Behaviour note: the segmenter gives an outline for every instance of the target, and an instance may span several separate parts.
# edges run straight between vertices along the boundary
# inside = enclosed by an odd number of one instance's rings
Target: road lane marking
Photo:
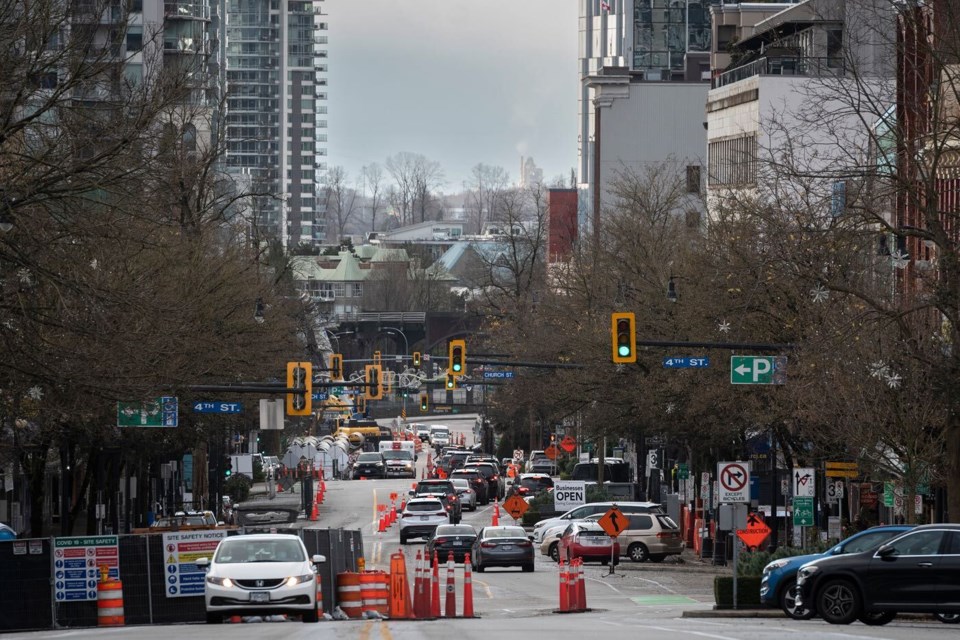
[[[391,632],[387,624],[382,623],[378,626],[380,626],[381,638],[384,640],[393,640]]]
[[[369,640],[373,624],[370,620],[364,622],[361,628],[359,635],[359,640]]]
[[[646,626],[645,628],[665,631],[675,634],[679,632],[685,634],[693,635],[710,638],[714,638],[718,640],[740,640],[739,637],[729,636],[695,631],[687,629],[679,630],[675,628],[651,626]]]
[[[673,595],[681,595],[676,590],[672,589],[661,583],[657,581],[645,578],[639,578],[640,581],[648,583],[656,587]]]
[[[472,583],[481,585],[486,593],[489,599],[493,599],[494,597],[488,583],[472,578]]]

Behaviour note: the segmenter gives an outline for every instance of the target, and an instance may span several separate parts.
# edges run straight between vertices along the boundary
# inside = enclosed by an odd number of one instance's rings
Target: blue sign
[[[663,368],[705,368],[709,367],[709,358],[705,357],[665,357],[663,360]]]
[[[312,402],[318,402],[327,400],[328,396],[327,392],[312,392]]]
[[[197,413],[210,413],[233,414],[239,414],[243,412],[243,403],[235,402],[230,403],[226,402],[206,401],[198,401],[193,404],[193,411]]]
[[[484,379],[514,379],[514,371],[484,371],[483,375]]]

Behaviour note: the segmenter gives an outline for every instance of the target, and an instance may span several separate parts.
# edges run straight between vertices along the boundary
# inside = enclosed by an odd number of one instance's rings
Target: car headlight
[[[315,580],[315,574],[305,574],[298,576],[293,576],[289,577],[286,581],[286,586],[292,587],[297,585]]]
[[[784,567],[789,563],[789,559],[778,559],[767,564],[763,569],[763,573],[766,574]]]
[[[813,565],[803,567],[798,573],[798,582],[802,582],[812,576],[819,571],[820,567]]]
[[[211,584],[222,586],[226,588],[233,588],[233,583],[231,579],[225,577],[207,576],[206,581]]]

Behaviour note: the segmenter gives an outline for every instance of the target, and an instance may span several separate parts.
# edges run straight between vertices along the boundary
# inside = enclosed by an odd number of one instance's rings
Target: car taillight
[[[667,539],[675,537],[675,534],[672,532],[660,532],[655,536],[659,539]]]
[[[518,493],[523,494],[525,494],[529,492],[529,489],[525,488],[526,487],[521,487],[520,489],[519,487]]]
[[[452,505],[447,505],[446,507],[446,511],[450,511],[452,509]]]
[[[572,536],[572,542],[575,543],[579,544],[580,542],[580,536],[579,534]]]
[[[522,548],[526,548],[531,547],[533,546],[532,542],[528,540],[518,542],[517,546]]]
[[[497,545],[491,542],[484,542],[479,545],[483,548],[493,548]]]
[[[499,476],[495,474],[496,475],[492,475],[490,479],[495,481],[499,479]]]
[[[434,540],[434,544],[444,544],[450,541],[446,538],[437,538]]]

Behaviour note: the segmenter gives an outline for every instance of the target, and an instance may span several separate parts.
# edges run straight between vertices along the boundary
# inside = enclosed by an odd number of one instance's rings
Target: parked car
[[[424,496],[426,497],[413,498],[407,502],[400,516],[400,542],[402,546],[411,538],[426,538],[431,537],[438,526],[449,523],[450,519],[447,508],[439,496]]]
[[[543,535],[547,527],[583,518],[595,514],[602,514],[608,511],[614,504],[612,501],[589,503],[576,507],[557,517],[544,519],[537,522],[534,526],[532,537],[535,543],[540,544],[543,540]],[[622,513],[664,513],[661,505],[653,502],[616,502]]]
[[[204,598],[207,624],[223,623],[224,616],[245,615],[271,615],[276,614],[301,615],[304,622],[318,622],[316,599],[316,564],[326,561],[323,555],[309,556],[299,536],[283,534],[254,534],[225,538],[219,543],[212,558],[199,558],[196,564],[205,570]]]
[[[422,480],[416,484],[416,488],[410,491],[410,495],[419,497],[429,495],[434,495],[439,497],[443,502],[449,515],[450,524],[458,524],[462,516],[462,506],[459,499],[458,494],[453,484],[450,480],[438,480]]]
[[[472,512],[477,510],[477,498],[476,493],[471,486],[468,479],[459,477],[455,477],[450,479],[456,489],[462,508]]]
[[[360,453],[353,465],[352,477],[356,480],[363,477],[368,478],[385,478],[385,464],[382,454],[375,452],[364,452]]]
[[[518,526],[489,526],[480,530],[471,550],[471,560],[474,571],[482,572],[487,568],[495,566],[499,567],[520,566],[524,572],[534,572],[534,549],[523,528]]]
[[[466,555],[470,550],[477,537],[477,530],[471,525],[466,524],[452,525],[439,525],[433,534],[428,540],[426,546],[426,556],[431,564],[435,551],[441,564],[446,563],[452,551],[455,563],[464,563]]]
[[[830,624],[848,624],[856,620],[872,625],[886,624],[901,612],[940,614],[960,613],[960,524],[934,524],[918,526],[885,542],[875,549],[820,558],[803,565],[797,573],[797,608],[810,608]]]
[[[7,525],[0,522],[0,540],[13,540],[17,538],[17,535],[14,529]]]
[[[487,481],[477,470],[458,469],[450,473],[450,479],[465,479],[469,481],[476,495],[477,503],[487,505],[490,501]]]
[[[629,521],[627,529],[621,532],[617,539],[622,553],[635,562],[644,562],[648,560],[655,562],[662,562],[668,555],[680,555],[685,547],[680,528],[675,521],[665,514],[646,514],[624,513]]]
[[[800,567],[808,562],[819,558],[866,551],[874,548],[893,537],[912,528],[912,525],[889,525],[873,527],[857,533],[841,541],[823,553],[802,555],[777,559],[764,566],[760,590],[760,599],[763,604],[781,608],[787,616],[796,619],[809,619],[814,613],[807,609],[796,609],[796,576]]]
[[[612,558],[615,565],[619,563],[620,551],[620,544],[608,535],[597,522],[577,521],[569,524],[560,538],[558,549],[560,558],[566,562],[578,557],[586,561],[597,561],[603,564],[608,564]]]

